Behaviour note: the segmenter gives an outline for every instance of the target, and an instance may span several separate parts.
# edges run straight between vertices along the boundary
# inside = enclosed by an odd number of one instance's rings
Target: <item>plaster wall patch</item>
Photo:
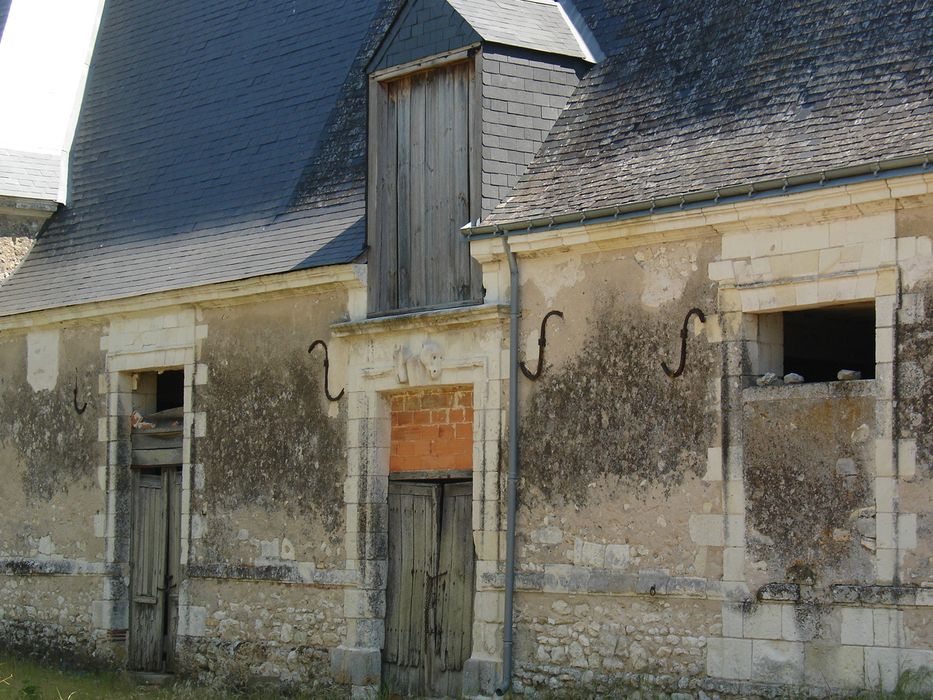
[[[682,298],[690,272],[697,270],[697,256],[700,244],[691,243],[680,246],[676,253],[662,245],[652,252],[638,251],[635,255],[635,260],[645,273],[641,301],[644,306],[651,308],[657,308],[668,302]]]
[[[545,306],[550,307],[554,306],[561,292],[566,289],[570,289],[584,280],[586,276],[584,270],[583,263],[580,257],[575,257],[568,261],[555,265],[553,269],[549,271],[547,278],[547,284],[538,285],[544,299]]]
[[[27,380],[34,391],[53,390],[58,380],[59,350],[60,335],[58,330],[49,330],[32,332],[27,335]]]

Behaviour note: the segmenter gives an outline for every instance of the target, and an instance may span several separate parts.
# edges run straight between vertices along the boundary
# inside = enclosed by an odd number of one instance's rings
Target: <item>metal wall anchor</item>
[[[76,368],[75,373],[75,380],[73,392],[73,400],[74,408],[79,415],[84,413],[87,407],[87,402],[80,406],[78,404],[78,372]]]
[[[704,313],[698,308],[691,308],[687,313],[680,333],[681,341],[681,346],[680,361],[677,369],[672,371],[663,360],[661,363],[662,368],[666,375],[672,379],[680,376],[683,372],[685,368],[688,331],[688,326],[691,316],[695,314],[703,324],[706,320]]]
[[[544,357],[546,344],[546,326],[548,319],[552,316],[556,316],[562,319],[565,317],[560,310],[552,310],[545,315],[541,323],[540,333],[538,341],[539,349],[539,354],[536,371],[532,372],[528,369],[524,361],[520,361],[520,368],[523,374],[529,379],[533,381],[537,380],[540,376],[543,370]]]
[[[324,390],[326,398],[330,401],[334,402],[339,400],[344,394],[344,388],[335,396],[332,396],[329,389],[329,356],[327,344],[322,340],[318,339],[313,342],[308,349],[309,354],[319,345],[323,347],[324,351]]]

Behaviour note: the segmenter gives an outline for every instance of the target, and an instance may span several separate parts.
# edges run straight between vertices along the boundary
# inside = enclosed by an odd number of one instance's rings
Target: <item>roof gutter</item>
[[[608,207],[485,225],[465,225],[460,232],[469,238],[478,240],[500,235],[518,235],[542,230],[567,228],[613,220],[623,220],[779,196],[890,178],[930,172],[931,153],[922,154],[824,170],[817,172],[772,179]]]

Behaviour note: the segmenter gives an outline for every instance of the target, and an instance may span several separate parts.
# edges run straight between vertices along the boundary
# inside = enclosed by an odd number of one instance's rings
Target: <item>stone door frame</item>
[[[354,697],[375,695],[381,681],[381,656],[385,638],[386,589],[388,536],[388,490],[391,429],[389,397],[396,392],[451,385],[470,385],[473,389],[473,491],[472,526],[476,560],[472,653],[464,668],[464,695],[476,694],[497,680],[502,657],[503,593],[495,575],[504,553],[504,515],[501,511],[499,461],[505,433],[504,408],[509,356],[502,343],[509,322],[506,307],[485,305],[348,322],[334,325],[335,353],[347,357],[347,476],[344,489],[347,569],[357,573],[357,585],[345,589],[344,609],[347,627],[345,642],[331,653],[335,677],[354,686]],[[443,357],[431,368],[419,366],[417,356],[426,343],[434,344]],[[399,358],[411,358],[407,372],[399,372]]]

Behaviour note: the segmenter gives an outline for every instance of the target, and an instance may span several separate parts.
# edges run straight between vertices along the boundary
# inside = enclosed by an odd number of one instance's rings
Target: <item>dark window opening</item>
[[[860,372],[863,379],[870,379],[875,377],[875,311],[873,303],[865,303],[787,312],[783,312],[783,354],[784,372],[801,374],[807,382],[836,381],[839,370],[854,370]]]
[[[174,408],[182,407],[184,399],[184,374],[183,370],[169,370],[158,373],[156,385],[156,412]]]

